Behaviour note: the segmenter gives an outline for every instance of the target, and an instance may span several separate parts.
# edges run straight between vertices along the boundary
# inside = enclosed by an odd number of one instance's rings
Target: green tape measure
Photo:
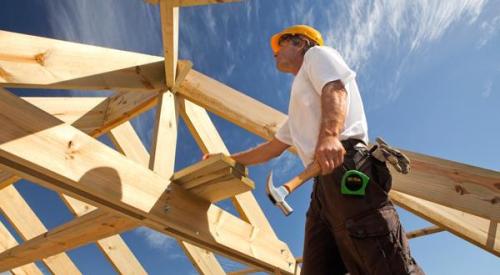
[[[345,195],[365,196],[366,188],[369,182],[370,178],[365,174],[357,170],[349,170],[344,173],[341,182],[341,193]]]

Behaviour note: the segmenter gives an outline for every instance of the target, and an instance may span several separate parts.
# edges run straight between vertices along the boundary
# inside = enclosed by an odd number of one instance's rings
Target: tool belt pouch
[[[399,172],[403,174],[409,173],[410,169],[410,160],[407,156],[397,149],[393,148],[382,139],[382,138],[378,137],[376,139],[377,144],[373,146],[370,150],[370,154],[376,159],[382,162],[388,162]]]

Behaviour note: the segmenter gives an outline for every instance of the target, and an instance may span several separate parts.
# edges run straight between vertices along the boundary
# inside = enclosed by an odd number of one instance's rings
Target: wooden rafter
[[[128,52],[46,38],[10,32],[0,30],[0,80],[0,86],[54,89],[105,90],[115,90],[126,89],[130,91],[156,91],[165,89],[163,62],[163,58],[149,55]]]
[[[46,232],[46,228],[19,193],[13,185],[9,185],[0,191],[0,210],[10,222],[16,230],[20,237],[24,240],[28,240]],[[42,260],[52,273],[59,274],[67,273],[76,274],[82,274],[67,255],[66,253],[61,253]]]
[[[205,5],[214,4],[229,3],[236,2],[240,2],[243,0],[166,0],[172,3],[170,4],[176,7],[185,6],[190,6]],[[158,3],[163,0],[144,0],[147,2],[151,4],[158,4]]]
[[[116,271],[122,274],[130,273],[135,274],[147,274],[142,265],[127,245],[120,235],[116,234],[96,241],[97,246],[108,260]],[[63,201],[66,203],[73,214],[80,217],[89,213],[95,211],[95,207],[66,195],[62,195]],[[129,224],[128,220],[125,224]]]
[[[165,191],[163,182],[167,180],[127,159],[106,146],[29,104],[6,91],[2,91],[0,105],[0,122],[5,126],[0,136],[0,164],[8,170],[13,171],[28,179],[60,192],[65,192],[77,198],[103,207],[121,215],[125,215],[154,229],[218,252],[230,258],[268,270],[279,270],[285,273],[291,273],[291,264],[294,260],[280,251],[288,249],[286,244],[258,230],[258,228],[242,221],[216,206],[200,200],[174,184],[168,185],[169,189]],[[35,259],[19,255],[35,254],[33,249],[27,249],[27,242],[0,255],[0,270]],[[45,252],[38,248],[37,253]],[[32,155],[38,156],[35,160]]]
[[[0,222],[0,252],[2,252],[12,247],[14,247],[18,244],[14,237],[13,237],[5,226]],[[26,274],[42,275],[42,273],[34,263],[28,263],[28,264],[14,268],[15,269],[10,270],[13,274],[17,275]]]
[[[406,233],[407,238],[410,239],[428,235],[445,231],[446,230],[436,225],[432,226],[416,230]]]
[[[396,191],[392,191],[390,195],[393,200],[400,206],[413,213],[437,225],[458,236],[495,255],[500,256],[500,232],[499,221],[491,220],[476,216],[454,209]]]

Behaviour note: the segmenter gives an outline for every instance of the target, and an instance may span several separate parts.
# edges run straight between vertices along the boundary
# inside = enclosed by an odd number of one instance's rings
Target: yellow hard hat
[[[271,47],[274,53],[276,53],[279,49],[280,48],[279,44],[280,38],[284,35],[288,34],[295,35],[302,35],[310,39],[316,43],[321,46],[324,44],[323,39],[320,32],[313,28],[309,26],[305,25],[295,25],[290,27],[289,27],[278,33],[272,36],[271,41]]]

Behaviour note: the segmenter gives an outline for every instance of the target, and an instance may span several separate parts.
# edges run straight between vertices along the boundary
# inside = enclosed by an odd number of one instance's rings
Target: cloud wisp
[[[158,250],[165,254],[168,258],[175,259],[183,256],[179,252],[176,245],[176,240],[166,235],[146,227],[140,227],[132,231],[136,234],[144,238],[146,242],[150,248]]]
[[[341,52],[349,65],[359,72],[358,76],[364,77],[363,82],[371,95],[391,101],[397,99],[400,93],[399,88],[400,80],[413,65],[412,60],[421,56],[436,42],[456,26],[472,26],[479,28],[478,20],[488,2],[487,0],[459,0],[451,1],[429,0],[412,1],[368,0],[338,1],[318,0],[313,4],[309,1],[295,1],[292,7],[290,22],[296,23],[300,22],[316,26],[323,33],[327,45],[333,46]],[[494,33],[496,21],[492,21],[480,27],[486,32]],[[490,37],[485,33],[484,42]]]

